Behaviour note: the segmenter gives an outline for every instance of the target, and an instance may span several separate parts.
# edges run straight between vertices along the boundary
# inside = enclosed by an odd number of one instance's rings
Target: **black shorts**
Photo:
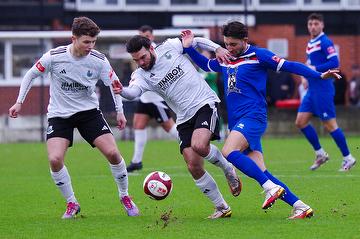
[[[137,105],[136,108],[135,113],[144,114],[148,115],[150,118],[154,118],[158,123],[162,123],[168,121],[171,117],[171,112],[169,108],[166,109],[156,105],[157,104],[151,103],[144,103],[140,101],[136,103],[138,104]],[[166,102],[164,101],[160,102],[166,106],[167,106]]]
[[[217,112],[217,103],[212,109],[208,104],[199,109],[193,117],[189,120],[177,126],[178,134],[179,132],[180,146],[180,152],[182,153],[183,149],[191,146],[191,141],[192,135],[194,130],[200,128],[206,128],[210,130],[213,134],[212,135],[211,140],[216,140],[220,139],[219,130],[219,120]]]
[[[69,147],[71,147],[73,143],[73,134],[74,128],[77,128],[82,137],[93,147],[96,147],[93,143],[96,138],[104,134],[112,133],[110,128],[108,124],[104,118],[100,110],[96,109],[93,109],[85,111],[79,112],[75,114],[68,118],[64,118],[58,117],[48,119],[47,137],[46,138],[47,140],[54,137],[58,137],[68,139],[70,143]]]

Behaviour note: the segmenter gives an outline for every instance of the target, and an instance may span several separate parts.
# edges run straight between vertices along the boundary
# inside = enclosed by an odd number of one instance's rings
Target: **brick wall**
[[[26,115],[39,115],[41,107],[40,104],[41,101],[40,98],[41,87],[35,86],[30,90],[22,107],[21,114]],[[17,98],[19,87],[12,87],[0,86],[0,115],[7,114],[9,109],[15,102]],[[43,112],[47,112],[46,108],[49,101],[49,87],[44,87],[44,101]]]

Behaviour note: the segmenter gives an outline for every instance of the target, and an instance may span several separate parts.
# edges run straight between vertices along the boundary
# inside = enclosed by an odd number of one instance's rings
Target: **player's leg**
[[[73,126],[70,124],[69,119],[53,118],[49,120],[49,125],[47,131],[47,146],[48,158],[50,166],[50,173],[53,180],[56,186],[57,186],[67,203],[67,208],[62,218],[65,219],[74,218],[80,211],[80,207],[75,196],[72,185],[70,176],[66,166],[64,164],[64,158],[68,147],[72,145],[73,135]]]
[[[263,209],[266,209],[272,206],[277,199],[282,197],[285,193],[285,189],[271,181],[253,160],[243,153],[244,150],[249,148],[249,144],[245,136],[241,132],[236,130],[232,130],[229,135],[225,142],[222,152],[226,159],[242,172],[248,176],[256,180],[264,190],[266,193],[264,202],[262,206]],[[238,126],[241,124],[237,124]]]
[[[143,165],[142,166],[143,153],[146,145],[147,139],[147,130],[146,128],[150,119],[149,115],[145,113],[146,108],[146,104],[139,102],[138,104],[137,113],[135,113],[133,118],[134,138],[134,151],[132,159],[130,164],[127,168],[128,173],[129,172],[133,172],[133,171],[142,169]]]
[[[101,153],[105,156],[109,163],[111,171],[118,189],[119,197],[126,211],[129,216],[135,216],[139,215],[138,209],[129,196],[128,191],[128,178],[125,161],[122,157],[117,147],[116,143],[109,126],[99,110],[92,112],[85,116],[78,122],[77,127],[79,132],[82,136],[90,145],[99,149]]]
[[[172,118],[169,118],[168,120],[161,123],[162,128],[168,133],[169,133],[172,138],[177,139],[178,139],[178,132],[176,128],[177,126]]]
[[[281,199],[291,206],[293,207],[293,212],[291,216],[289,218],[293,219],[302,218],[309,218],[313,216],[313,211],[310,206],[304,203],[289,189],[287,185],[271,174],[267,169],[264,162],[262,153],[258,151],[253,151],[248,154],[248,155],[259,167],[271,181],[278,185],[282,186],[285,189],[286,193]]]
[[[210,140],[215,140],[220,139],[218,118],[216,106],[210,107],[208,104],[199,110],[194,117],[194,129],[191,140],[191,148],[206,160],[218,167],[222,169],[227,180],[230,188],[231,193],[235,196],[237,196],[240,194],[242,186],[241,182],[232,164],[227,161],[223,156],[218,148],[214,145],[210,144]]]
[[[320,143],[318,136],[314,128],[309,122],[312,116],[312,113],[308,112],[298,112],[295,123],[298,128],[299,128],[313,148],[315,152],[316,157],[314,162],[312,166],[310,168],[311,170],[315,170],[321,166],[323,164],[329,160],[329,156],[324,150],[321,146]]]
[[[323,107],[328,104],[326,101],[333,101],[332,97],[327,98],[323,93],[316,96],[315,94],[311,94],[308,92],[304,97],[302,102],[299,108],[295,124],[299,128],[313,148],[315,152],[315,159],[313,164],[310,168],[311,170],[315,170],[325,163],[329,160],[329,156],[324,150],[321,146],[319,140],[318,136],[313,126],[309,122],[313,115],[320,117],[328,117]],[[322,99],[324,96],[327,100]]]
[[[193,118],[177,126],[179,134],[180,153],[183,154],[184,159],[197,187],[210,199],[216,208],[218,208],[217,213],[215,213],[210,217],[213,218],[227,217],[231,216],[231,212],[230,208],[225,201],[222,196],[214,180],[209,173],[204,170],[202,157],[194,151],[191,147],[191,141],[193,132],[194,122],[194,118]]]
[[[355,165],[356,161],[354,157],[351,154],[348,147],[345,136],[342,130],[338,127],[337,123],[336,118],[331,119],[326,121],[323,121],[323,124],[326,130],[328,131],[340,150],[343,156],[343,160],[341,168],[338,170],[344,172],[348,171]]]
[[[182,152],[185,160],[187,164],[188,169],[192,176],[194,180],[196,185],[200,190],[214,205],[216,209],[214,213],[207,218],[213,219],[226,217],[230,217],[232,213],[231,209],[227,203],[224,199],[215,181],[211,175],[204,169],[203,165],[203,161],[202,157],[195,152],[191,147],[186,147]]]
[[[165,108],[161,106],[156,106],[155,104],[156,108],[156,109],[154,117],[156,120],[162,127],[167,133],[169,133],[172,138],[177,139],[178,139],[178,135],[177,126],[171,116],[171,112],[169,108]],[[164,102],[161,103],[164,104],[166,107],[166,103]]]

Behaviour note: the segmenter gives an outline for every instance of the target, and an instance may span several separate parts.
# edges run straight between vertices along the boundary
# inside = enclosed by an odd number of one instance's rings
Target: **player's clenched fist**
[[[21,107],[21,103],[15,103],[9,110],[9,117],[13,118],[17,118],[18,116],[19,111],[20,113]]]

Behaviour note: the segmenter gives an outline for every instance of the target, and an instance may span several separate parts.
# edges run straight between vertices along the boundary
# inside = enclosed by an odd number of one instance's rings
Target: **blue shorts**
[[[252,151],[257,151],[262,152],[261,138],[264,133],[265,132],[267,127],[267,123],[266,121],[262,121],[256,118],[248,117],[241,117],[237,122],[230,130],[235,130],[243,134],[247,141],[249,145],[249,148],[244,151],[243,153],[247,154]]]
[[[323,121],[327,121],[331,119],[336,118],[335,108],[334,101],[334,95],[331,93],[323,92],[313,93],[309,91],[308,91],[304,97],[298,110],[298,112],[309,112],[318,117]]]

